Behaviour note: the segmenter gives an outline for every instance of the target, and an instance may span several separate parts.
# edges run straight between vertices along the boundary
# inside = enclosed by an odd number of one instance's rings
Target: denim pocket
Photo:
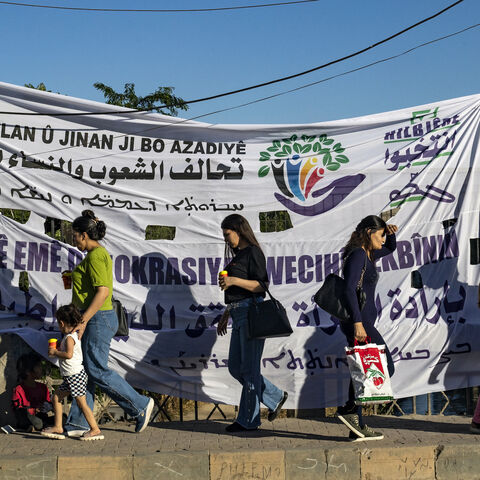
[[[112,338],[118,330],[118,321],[115,312],[112,310],[100,310],[92,317],[92,321],[94,318],[97,325],[97,329],[98,333],[109,334]],[[104,328],[106,331],[101,332]]]

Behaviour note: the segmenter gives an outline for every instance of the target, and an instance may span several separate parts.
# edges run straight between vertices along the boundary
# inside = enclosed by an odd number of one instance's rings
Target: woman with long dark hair
[[[81,338],[85,371],[88,375],[87,402],[92,411],[96,385],[119,405],[131,417],[136,419],[136,433],[142,432],[148,424],[154,405],[153,399],[140,395],[120,375],[108,368],[108,360],[111,341],[118,328],[118,319],[112,307],[113,276],[112,267],[112,260],[108,252],[99,242],[104,238],[106,231],[106,224],[97,218],[92,210],[85,210],[72,224],[74,245],[82,252],[87,252],[85,257],[72,272],[72,302],[82,313],[82,322],[77,328],[79,338]],[[65,427],[68,436],[82,436],[88,428],[86,420],[75,402],[73,402]]]
[[[225,244],[225,257],[231,259],[226,268],[228,275],[219,275],[219,285],[225,292],[225,301],[227,307],[217,327],[218,335],[227,334],[227,325],[230,315],[233,323],[229,351],[228,366],[230,374],[242,384],[242,391],[237,420],[225,428],[229,432],[256,430],[260,424],[260,402],[269,409],[268,420],[274,421],[286,400],[288,395],[261,375],[261,360],[265,340],[248,338],[248,310],[254,299],[258,302],[263,301],[268,283],[265,257],[247,220],[241,215],[233,214],[226,217],[221,224]]]
[[[380,258],[393,252],[396,248],[396,239],[395,234],[399,229],[394,225],[388,225],[378,216],[370,215],[361,220],[344,249],[343,256],[344,262],[343,273],[347,288],[347,305],[351,314],[351,322],[340,322],[340,327],[346,338],[349,346],[354,346],[354,341],[363,342],[369,337],[372,343],[385,345],[385,342],[375,326],[377,314],[375,303],[375,289],[378,279],[378,274],[375,263]],[[350,440],[370,440],[383,439],[383,434],[376,432],[364,424],[362,417],[362,407],[355,404],[355,396],[352,382],[350,381],[348,402],[343,406],[338,408],[337,416],[350,430]],[[366,300],[364,308],[360,311],[357,293],[357,286],[362,282],[362,288],[365,293]],[[389,376],[394,374],[394,364],[390,353],[386,345]]]

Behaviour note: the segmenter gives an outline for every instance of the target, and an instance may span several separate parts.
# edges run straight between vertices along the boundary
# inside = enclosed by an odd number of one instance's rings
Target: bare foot
[[[84,441],[97,440],[103,440],[104,438],[103,434],[102,434],[100,429],[96,429],[98,430],[90,430],[84,434],[80,437],[80,440]]]
[[[43,436],[52,439],[63,440],[67,437],[63,434],[63,429],[61,429],[54,427],[49,427],[43,430],[39,433]]]
[[[60,428],[60,429],[54,426],[54,427],[43,428],[42,433],[48,433],[63,434],[63,428]]]

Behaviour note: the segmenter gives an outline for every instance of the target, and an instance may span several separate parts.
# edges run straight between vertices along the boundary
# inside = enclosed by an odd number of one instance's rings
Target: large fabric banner
[[[114,260],[114,294],[125,304],[131,324],[129,337],[112,340],[111,366],[137,387],[186,398],[235,404],[239,399],[240,385],[228,375],[228,337],[217,337],[215,327],[225,307],[216,277],[224,265],[224,245],[220,228],[221,220],[230,213],[240,213],[249,220],[265,252],[272,293],[286,306],[294,332],[290,338],[267,340],[262,363],[263,373],[290,394],[286,408],[310,408],[339,405],[346,399],[349,375],[344,351],[345,341],[336,320],[316,307],[311,299],[327,274],[341,270],[341,251],[361,217],[371,214],[395,215],[389,221],[399,226],[397,252],[378,261],[377,324],[394,356],[396,372],[392,380],[396,398],[480,384],[480,322],[478,304],[479,265],[479,182],[480,94],[352,119],[304,125],[213,125],[148,113],[134,113],[112,106],[0,83],[0,207],[34,211],[26,225],[0,215],[0,329],[16,332],[38,351],[46,356],[46,338],[58,332],[53,316],[59,305],[69,302],[71,293],[63,288],[60,272],[76,265],[83,257],[75,248],[44,235],[45,216],[72,221],[83,209],[92,209],[108,226],[104,244]],[[260,212],[288,211],[293,227],[281,232],[260,233]],[[145,231],[150,224],[176,227],[174,240],[145,240]],[[30,290],[18,289],[20,274],[29,272]]]

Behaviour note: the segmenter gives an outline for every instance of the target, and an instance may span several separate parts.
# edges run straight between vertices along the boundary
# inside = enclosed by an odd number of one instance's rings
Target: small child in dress
[[[19,384],[13,389],[12,403],[16,421],[16,427],[27,432],[39,431],[50,423],[47,414],[52,408],[49,390],[45,384],[38,382],[43,375],[42,357],[35,353],[23,354],[18,360],[17,365],[18,378]]]
[[[48,355],[59,358],[60,371],[64,381],[55,392],[53,398],[53,405],[55,416],[55,426],[42,430],[41,435],[55,439],[64,439],[62,420],[62,408],[61,401],[70,393],[77,403],[91,428],[79,439],[84,441],[105,439],[96,422],[92,411],[86,401],[86,390],[88,377],[84,369],[81,343],[75,330],[82,321],[82,313],[71,303],[61,307],[57,311],[56,316],[60,330],[64,335],[59,348],[49,347]]]

